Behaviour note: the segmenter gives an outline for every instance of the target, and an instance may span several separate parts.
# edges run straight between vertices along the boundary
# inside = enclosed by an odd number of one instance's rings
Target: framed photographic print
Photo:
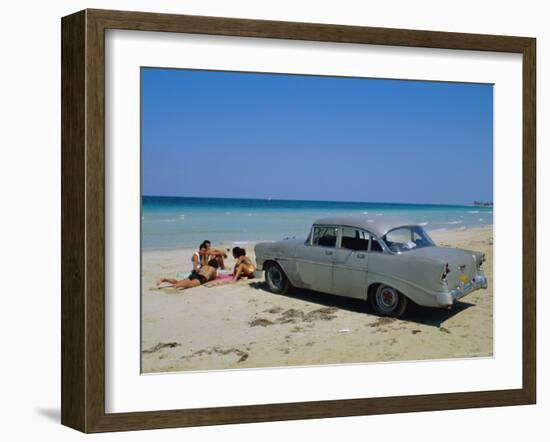
[[[62,423],[85,432],[113,431],[527,404],[536,399],[535,292],[536,244],[535,169],[535,40],[531,38],[97,10],[87,10],[62,18]]]

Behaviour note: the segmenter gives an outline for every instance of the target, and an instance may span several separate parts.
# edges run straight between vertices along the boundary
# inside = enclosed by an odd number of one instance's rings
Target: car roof
[[[347,216],[334,216],[317,219],[313,224],[320,225],[333,225],[353,227],[367,230],[379,237],[384,236],[389,231],[395,228],[405,226],[418,225],[418,224],[402,218],[398,217],[382,215],[351,215]]]

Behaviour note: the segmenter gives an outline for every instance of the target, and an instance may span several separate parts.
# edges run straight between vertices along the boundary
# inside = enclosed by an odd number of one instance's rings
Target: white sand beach
[[[144,251],[142,257],[142,368],[144,373],[177,371],[233,369],[257,367],[271,367],[434,359],[481,357],[491,356],[493,349],[493,236],[492,227],[434,231],[429,234],[440,245],[483,251],[486,255],[485,269],[489,283],[488,289],[475,291],[457,303],[452,310],[434,309],[415,306],[401,319],[381,318],[371,313],[361,301],[297,289],[284,296],[276,295],[267,291],[261,278],[208,288],[203,286],[183,291],[155,288],[155,281],[160,277],[172,277],[190,270],[190,257],[195,250]],[[254,244],[246,244],[247,255],[254,258]],[[234,261],[228,258],[226,265],[231,270]],[[233,244],[224,244],[223,248],[231,248]]]

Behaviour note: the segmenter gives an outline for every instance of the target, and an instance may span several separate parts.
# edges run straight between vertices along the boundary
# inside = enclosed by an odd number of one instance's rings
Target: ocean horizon
[[[146,250],[155,250],[196,247],[206,238],[216,244],[244,244],[252,242],[274,240],[295,236],[306,236],[312,222],[317,218],[334,215],[362,215],[374,219],[385,216],[399,216],[416,223],[423,225],[426,230],[463,229],[493,225],[493,207],[482,207],[471,205],[357,202],[265,199],[187,197],[159,196],[142,196],[141,224],[142,248]]]

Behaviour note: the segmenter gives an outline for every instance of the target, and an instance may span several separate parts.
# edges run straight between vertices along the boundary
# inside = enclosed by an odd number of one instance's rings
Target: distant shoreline
[[[488,204],[478,205],[479,201],[475,201],[470,204],[446,203],[399,202],[377,201],[359,201],[337,200],[307,199],[298,199],[274,198],[267,196],[262,198],[258,197],[218,197],[174,195],[141,195],[142,201],[145,199],[163,199],[186,200],[215,200],[238,201],[270,201],[276,203],[284,202],[307,203],[324,203],[370,205],[393,206],[417,206],[452,207],[461,208],[484,207],[493,207],[493,203]]]

